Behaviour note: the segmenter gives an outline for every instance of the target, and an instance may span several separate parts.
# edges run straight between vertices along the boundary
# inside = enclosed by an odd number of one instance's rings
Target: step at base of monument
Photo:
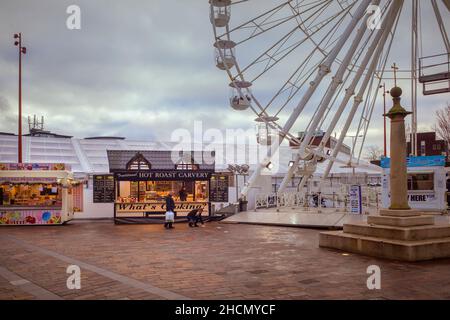
[[[398,210],[384,209],[380,209],[379,213],[380,213],[381,216],[387,216],[404,217],[419,216],[423,214],[423,212],[418,210],[411,209],[405,210]]]
[[[406,227],[433,225],[434,223],[434,216],[426,216],[422,215],[418,216],[399,217],[393,216],[389,216],[383,215],[385,216],[368,216],[367,219],[368,224],[383,225],[387,226]]]
[[[354,234],[364,236],[382,238],[397,240],[413,241],[431,239],[450,237],[450,225],[447,224],[443,225],[432,225],[409,227],[383,226],[384,225],[373,225],[363,222],[356,222],[352,223],[344,224],[343,231],[346,233]]]
[[[395,260],[408,261],[418,261],[429,260],[439,258],[450,258],[450,237],[413,241],[396,240],[390,239],[371,237],[348,233],[341,231],[330,231],[320,233],[319,246],[325,248],[337,249],[342,251],[365,255],[375,257]]]

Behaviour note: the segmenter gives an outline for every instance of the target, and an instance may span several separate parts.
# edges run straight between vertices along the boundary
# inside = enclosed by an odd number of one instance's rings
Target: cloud
[[[246,129],[255,127],[255,115],[249,111],[239,113],[229,107],[229,80],[225,73],[214,67],[213,34],[209,18],[209,2],[194,0],[178,1],[172,0],[96,1],[80,0],[75,3],[81,7],[82,30],[67,30],[66,25],[66,7],[74,3],[70,0],[50,1],[3,0],[0,5],[0,80],[1,114],[0,131],[16,132],[16,109],[9,106],[17,104],[17,51],[12,42],[12,33],[22,31],[28,52],[23,61],[23,111],[25,116],[36,114],[45,116],[48,130],[79,137],[109,135],[125,136],[129,138],[167,140],[173,130],[177,128],[193,129],[194,120],[202,120],[205,128],[239,128]],[[295,51],[269,72],[255,82],[253,89],[258,99],[266,104],[282,85],[312,47],[311,42]],[[281,27],[235,49],[238,57],[243,65],[276,41],[288,28]],[[273,1],[261,0],[256,7],[252,2],[232,7],[232,24],[237,25],[273,6]],[[445,105],[448,98],[435,96],[419,99],[420,125],[430,127],[434,119],[434,110]],[[292,132],[303,131],[324,94],[331,77],[327,77],[298,120]],[[367,143],[379,145],[382,124],[381,105],[377,103]],[[409,38],[400,41],[388,63],[395,61],[403,68],[408,68],[408,55],[401,49]],[[298,94],[279,115],[281,125],[285,122],[300,98]],[[439,34],[430,32],[424,39],[424,47],[428,48],[439,41]],[[404,82],[404,105],[408,106],[408,82]],[[407,34],[408,23],[403,23],[398,34]],[[277,100],[269,111],[274,114],[281,104]]]

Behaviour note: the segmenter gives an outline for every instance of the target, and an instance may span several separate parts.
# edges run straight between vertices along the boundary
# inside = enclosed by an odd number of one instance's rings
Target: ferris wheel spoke
[[[447,51],[448,52],[450,53],[450,44],[449,40],[442,17],[440,13],[439,8],[437,4],[436,0],[431,0],[431,4],[433,8],[434,13],[439,27],[442,38]]]
[[[304,76],[302,73],[298,74],[297,78],[294,83],[293,87],[293,93],[290,94],[286,100],[281,106],[279,110],[276,114],[276,116],[283,111],[283,110],[300,90],[305,84],[314,74],[318,67],[326,60],[327,56],[324,54],[323,58],[318,62],[308,69],[308,70]],[[314,49],[307,57],[300,67],[302,67],[302,65],[306,66],[306,63],[309,63],[310,59],[314,56],[317,51],[323,52],[321,48],[322,43],[326,42],[328,35],[327,35],[316,45]],[[339,39],[334,39],[333,43],[327,43],[325,49],[332,46]],[[295,72],[289,79],[287,83],[289,83],[293,76],[295,76]],[[335,27],[336,30],[339,24],[338,23]],[[270,100],[269,105],[274,102]],[[301,80],[301,85],[296,85],[300,82]],[[279,90],[283,90],[284,86],[283,87]],[[342,21],[344,17],[342,17],[341,20]],[[277,97],[279,94],[277,92]]]
[[[232,1],[230,5],[230,6],[235,5],[246,2],[250,1],[248,0],[235,0],[237,1]]]
[[[307,41],[311,39],[312,36],[320,32],[324,28],[333,22],[333,21],[343,13],[341,12],[337,14],[324,20],[319,23],[320,27],[319,27],[311,34],[307,34],[304,30],[305,37],[298,41],[288,46],[283,48],[283,46],[289,39],[299,27],[296,27],[290,31],[290,32],[268,49],[262,54],[257,58],[247,65],[242,71],[245,72],[251,68],[263,62],[267,62],[263,70],[255,76],[251,81],[255,81],[271,69],[290,54]],[[273,53],[270,52],[275,49]]]
[[[370,124],[377,95],[375,95],[375,98],[371,105],[369,104],[370,98],[370,94],[371,90],[369,89],[368,94],[367,92],[366,102],[361,114],[357,129],[357,131],[352,150],[356,150],[355,147],[359,137],[362,136],[363,137],[362,142],[360,145],[358,156],[358,161],[360,160],[366,137]],[[379,66],[378,68],[380,71],[379,77],[372,76],[371,82],[376,80],[379,82],[375,88],[379,88],[385,72],[387,63],[393,43],[394,37],[398,26],[400,11],[390,34],[391,37],[384,56],[380,56]]]
[[[219,36],[220,39],[228,34],[231,34],[237,32],[239,32],[244,29],[249,28],[253,30],[255,28],[257,29],[259,24],[257,23],[260,19],[263,22],[268,22],[266,21],[275,15],[275,14],[285,7],[288,3],[292,1],[293,0],[289,0],[256,17],[245,22],[235,27],[230,29],[225,33]]]
[[[317,8],[324,4],[330,3],[333,0],[321,0],[319,1],[311,7],[306,9],[301,12],[296,13],[292,15],[292,11],[288,16],[286,12],[282,17],[278,17],[274,18],[275,14],[282,12],[288,6],[292,0],[284,3],[251,20],[244,23],[236,27],[231,29],[226,33],[219,36],[219,38],[223,38],[228,34],[233,34],[240,31],[248,29],[252,31],[249,35],[241,40],[235,42],[239,45],[244,43],[261,35],[294,19],[302,14],[309,13],[309,11],[316,9],[317,14]]]

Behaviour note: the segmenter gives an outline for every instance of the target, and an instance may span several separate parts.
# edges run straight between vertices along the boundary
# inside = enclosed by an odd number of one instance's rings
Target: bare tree
[[[450,143],[450,103],[447,103],[447,106],[442,109],[436,111],[436,124],[434,125],[434,129],[438,137],[439,137],[445,141],[448,147]]]
[[[366,147],[366,154],[365,158],[369,161],[380,160],[384,152],[383,151],[379,146],[375,145],[371,145]]]

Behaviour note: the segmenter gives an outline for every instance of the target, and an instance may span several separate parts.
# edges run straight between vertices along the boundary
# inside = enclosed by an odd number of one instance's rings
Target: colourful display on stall
[[[65,164],[61,163],[0,163],[0,170],[39,170],[43,171],[50,170],[65,170],[69,171],[71,170],[70,165]]]
[[[0,211],[0,225],[53,225],[62,223],[61,214],[61,210],[19,210],[6,210],[4,211]]]

